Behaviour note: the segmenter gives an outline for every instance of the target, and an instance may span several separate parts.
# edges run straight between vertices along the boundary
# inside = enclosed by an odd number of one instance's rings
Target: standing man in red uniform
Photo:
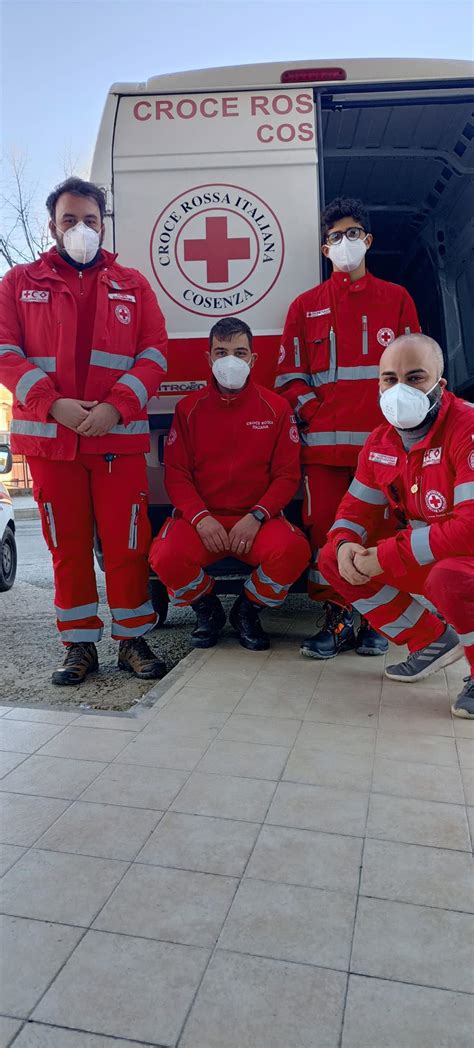
[[[360,201],[338,197],[326,207],[321,216],[322,254],[331,261],[333,269],[330,279],[299,296],[290,306],[285,324],[275,387],[289,402],[295,412],[300,431],[304,480],[303,520],[308,529],[313,552],[313,560],[309,575],[309,595],[315,600],[325,599],[326,620],[323,628],[314,636],[303,641],[301,653],[314,658],[332,658],[341,651],[354,647],[360,655],[381,655],[387,650],[387,643],[364,619],[356,638],[351,608],[343,610],[330,598],[337,595],[322,584],[318,563],[318,553],[335,518],[337,508],[354,475],[359,453],[371,431],[380,421],[377,389],[379,360],[384,349],[397,335],[420,330],[415,305],[404,287],[373,277],[367,270],[365,256],[373,242],[368,215]]]
[[[212,562],[232,555],[254,568],[230,613],[230,621],[242,645],[249,650],[265,650],[270,644],[258,617],[263,607],[277,608],[282,604],[292,583],[299,577],[310,560],[310,548],[303,534],[283,517],[282,510],[296,492],[300,476],[298,431],[288,406],[281,397],[252,382],[251,369],[257,357],[252,351],[252,333],[246,324],[235,317],[217,322],[211,330],[209,360],[213,375],[209,386],[184,398],[177,406],[165,453],[165,486],[176,511],[152,544],[150,559],[155,572],[167,587],[173,604],[180,607],[191,605],[196,614],[196,626],[192,634],[193,647],[206,648],[215,645],[226,618],[222,604],[213,592],[214,580],[205,570]]]
[[[408,644],[408,658],[385,669],[388,678],[403,683],[414,683],[462,657],[464,650],[471,672],[451,709],[455,716],[474,718],[474,407],[447,392],[443,371],[443,353],[435,341],[420,334],[399,338],[384,352],[380,365],[380,405],[386,421],[372,432],[360,455],[356,475],[340,505],[327,542],[320,555],[320,569],[324,578],[395,644]],[[391,507],[391,531],[383,525],[385,508]]]
[[[0,381],[13,392],[12,450],[26,455],[41,516],[43,533],[54,560],[56,622],[66,650],[63,666],[52,674],[53,684],[76,685],[98,667],[96,644],[102,634],[93,561],[94,524],[100,533],[105,563],[107,595],[112,615],[112,637],[119,641],[118,666],[142,678],[163,677],[165,666],[143,639],[157,619],[149,599],[147,557],[151,536],[147,513],[147,484],[145,455],[149,447],[147,405],[166,369],[167,338],[163,317],[151,288],[141,273],[118,264],[114,255],[103,250],[105,199],[101,188],[73,177],[52,191],[46,203],[50,216],[50,232],[57,245],[32,264],[15,266],[0,284]]]

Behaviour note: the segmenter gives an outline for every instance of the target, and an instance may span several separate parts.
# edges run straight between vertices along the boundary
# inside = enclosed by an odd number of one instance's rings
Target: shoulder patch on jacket
[[[396,465],[398,461],[398,456],[394,456],[376,452],[372,450],[369,454],[369,461],[374,461],[386,465]]]
[[[331,313],[331,308],[327,307],[320,310],[306,312],[306,318],[313,318],[322,316],[327,315]]]

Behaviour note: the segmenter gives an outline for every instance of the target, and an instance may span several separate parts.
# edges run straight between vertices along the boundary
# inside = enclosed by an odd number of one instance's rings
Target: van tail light
[[[286,69],[281,75],[280,79],[281,83],[323,82],[326,81],[342,81],[347,79],[347,72],[341,67],[310,67],[306,68]]]

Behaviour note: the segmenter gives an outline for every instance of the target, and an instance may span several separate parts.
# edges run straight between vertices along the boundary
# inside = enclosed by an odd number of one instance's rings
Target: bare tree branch
[[[47,219],[40,219],[43,207],[38,200],[38,188],[28,181],[27,170],[27,157],[20,155],[12,154],[8,161],[9,175],[0,193],[3,217],[2,221],[3,229],[0,233],[0,258],[6,267],[10,268],[16,264],[34,261],[47,247],[50,241]]]

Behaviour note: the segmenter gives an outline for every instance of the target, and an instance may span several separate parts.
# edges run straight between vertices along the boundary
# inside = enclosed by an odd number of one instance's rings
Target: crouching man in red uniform
[[[322,252],[334,267],[330,279],[302,294],[290,305],[283,334],[275,387],[289,402],[295,412],[300,431],[304,477],[303,521],[309,532],[313,553],[308,590],[312,600],[325,600],[326,622],[319,632],[302,643],[301,654],[315,658],[330,658],[351,647],[363,656],[382,655],[387,651],[386,641],[364,618],[356,639],[351,610],[337,607],[335,594],[321,583],[318,553],[334,520],[339,503],[354,476],[359,452],[370,432],[380,421],[377,392],[378,366],[383,350],[397,335],[419,331],[417,313],[411,297],[403,287],[375,277],[366,269],[366,254],[373,242],[368,215],[360,201],[338,197],[326,207],[321,216]]]
[[[213,591],[214,582],[204,568],[227,555],[236,557],[254,568],[230,613],[230,621],[245,649],[264,650],[270,645],[258,618],[262,607],[280,607],[292,583],[300,576],[310,559],[310,548],[302,533],[285,519],[281,512],[297,490],[300,477],[298,432],[288,406],[280,396],[252,382],[251,370],[257,356],[252,353],[252,333],[246,324],[235,317],[219,321],[211,330],[209,361],[213,376],[209,386],[184,398],[178,405],[165,450],[165,485],[176,515],[167,521],[152,545],[150,559],[157,576],[165,583],[174,606],[193,606],[197,620],[191,639],[194,647],[205,648],[215,645],[226,618],[222,605]]]
[[[463,647],[471,672],[451,711],[455,716],[474,718],[474,407],[446,391],[442,351],[435,341],[420,334],[397,338],[383,354],[380,364],[380,405],[387,422],[374,430],[361,452],[355,477],[341,504],[318,563],[323,577],[379,631],[397,644],[408,644],[408,659],[385,669],[390,680],[414,683],[462,657]],[[389,506],[397,514],[399,530],[380,538],[384,515]]]
[[[12,449],[27,456],[42,520],[43,533],[53,557],[57,626],[67,650],[63,666],[52,674],[53,684],[76,685],[98,666],[96,644],[102,634],[93,561],[94,523],[100,535],[104,556],[108,600],[112,615],[112,637],[119,641],[119,666],[143,678],[163,677],[165,666],[145,643],[144,636],[157,620],[148,596],[148,552],[151,536],[147,513],[147,478],[144,452],[149,448],[146,402],[156,390],[166,368],[167,337],[163,317],[151,287],[138,271],[120,266],[113,255],[103,249],[105,198],[99,187],[73,177],[55,189],[47,199],[51,234],[57,244],[32,264],[15,266],[0,284],[0,381],[13,392]]]

